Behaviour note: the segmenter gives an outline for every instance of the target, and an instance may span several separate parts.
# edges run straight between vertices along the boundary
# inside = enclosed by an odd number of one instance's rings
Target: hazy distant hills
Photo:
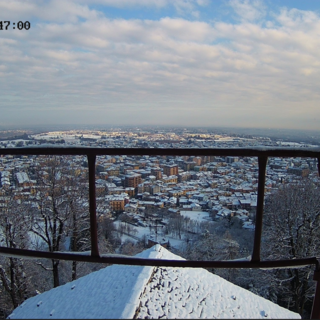
[[[281,129],[261,128],[247,128],[215,127],[210,128],[208,127],[184,127],[162,126],[121,126],[116,128],[117,129],[132,131],[142,130],[153,131],[159,131],[157,130],[168,131],[178,133],[186,132],[197,133],[204,133],[227,134],[250,138],[259,136],[260,137],[268,137],[273,140],[279,140],[297,142],[303,142],[311,144],[320,144],[320,131],[310,130]],[[28,134],[33,134],[57,130],[105,130],[107,131],[116,129],[108,125],[104,126],[98,125],[54,125],[46,126],[40,125],[36,127],[24,128],[8,128],[0,127],[0,139],[14,140],[17,139],[26,139]]]

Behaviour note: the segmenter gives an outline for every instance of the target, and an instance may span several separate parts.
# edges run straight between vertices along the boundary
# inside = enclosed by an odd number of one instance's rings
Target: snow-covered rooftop
[[[19,184],[21,184],[25,182],[29,182],[29,178],[27,174],[28,173],[22,172],[18,172],[16,173],[16,177],[17,179]]]
[[[10,319],[23,318],[109,318],[201,318],[290,318],[300,318],[300,316],[231,283],[201,268],[182,268],[112,265],[71,282],[26,300],[21,306],[17,307],[9,317]],[[143,258],[172,259],[181,260],[182,258],[173,254],[159,245],[157,245],[136,255]]]

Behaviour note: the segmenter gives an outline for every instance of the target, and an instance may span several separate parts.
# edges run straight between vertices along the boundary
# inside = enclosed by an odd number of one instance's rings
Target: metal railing
[[[311,317],[313,319],[320,319],[320,267],[319,262],[316,257],[286,260],[275,260],[261,261],[260,256],[261,240],[263,220],[263,215],[265,180],[266,169],[268,157],[293,157],[316,158],[318,161],[318,172],[320,177],[320,149],[310,149],[301,148],[297,149],[285,148],[270,148],[266,147],[256,148],[227,148],[204,149],[194,148],[168,149],[126,148],[101,148],[79,147],[53,147],[47,148],[39,147],[29,147],[25,148],[10,148],[0,149],[0,155],[82,155],[87,156],[88,160],[89,178],[89,199],[90,219],[91,241],[91,255],[86,255],[79,253],[47,252],[42,251],[19,249],[15,249],[4,247],[0,247],[0,254],[4,255],[25,257],[32,258],[41,258],[76,261],[117,264],[172,267],[211,268],[262,268],[267,269],[315,265],[314,280],[317,282]],[[259,173],[258,176],[258,190],[255,229],[253,249],[251,261],[206,261],[146,259],[131,257],[121,257],[109,255],[100,255],[98,248],[96,205],[95,166],[96,157],[104,155],[157,156],[226,156],[257,157]]]

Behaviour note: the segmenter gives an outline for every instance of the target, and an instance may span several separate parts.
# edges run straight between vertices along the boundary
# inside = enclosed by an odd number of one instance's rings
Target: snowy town
[[[208,156],[203,157],[143,156],[123,156],[101,156],[97,158],[96,169],[97,210],[99,221],[108,218],[114,221],[123,241],[128,240],[134,242],[143,239],[151,244],[157,243],[166,244],[169,240],[170,245],[177,248],[187,239],[200,232],[199,223],[204,222],[213,222],[223,219],[238,218],[243,229],[253,230],[257,200],[258,158],[250,157],[228,157]],[[81,146],[111,148],[123,147],[164,148],[222,148],[263,146],[280,147],[316,147],[318,146],[303,143],[276,141],[266,137],[252,137],[248,138],[232,136],[226,134],[192,133],[185,129],[178,133],[162,130],[151,132],[136,129],[135,131],[119,130],[92,131],[76,130],[43,133],[26,136],[27,139],[7,140],[0,141],[0,147],[4,148],[28,146]],[[47,158],[43,156],[3,156],[0,160],[0,179],[1,185],[0,206],[5,207],[11,197],[32,206],[36,206],[37,192],[40,187],[36,172],[40,168],[45,172]],[[302,178],[308,176],[315,179],[317,175],[316,159],[286,158],[272,158],[268,161],[265,189],[266,196],[279,188],[279,185],[297,181]],[[84,175],[87,171],[87,158],[82,156],[67,157],[68,166]],[[173,215],[183,217],[187,223],[178,233],[168,231],[168,217]],[[89,206],[85,200],[82,206]]]

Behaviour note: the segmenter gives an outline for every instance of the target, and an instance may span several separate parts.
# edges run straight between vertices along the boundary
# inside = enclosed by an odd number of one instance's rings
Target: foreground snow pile
[[[209,318],[252,318],[256,319],[261,318],[265,319],[276,318],[301,318],[298,314],[293,313],[273,303],[235,285],[203,269],[167,268],[157,268],[151,278],[141,299],[141,306],[138,314],[138,318],[173,318],[186,319]]]
[[[289,311],[273,303],[235,285],[203,269],[156,267],[128,266],[112,265],[74,281],[29,299],[13,311],[9,318],[107,318],[201,318],[291,318],[301,318],[298,314]],[[137,257],[181,260],[182,258],[171,253],[163,247],[157,245],[137,255]]]

